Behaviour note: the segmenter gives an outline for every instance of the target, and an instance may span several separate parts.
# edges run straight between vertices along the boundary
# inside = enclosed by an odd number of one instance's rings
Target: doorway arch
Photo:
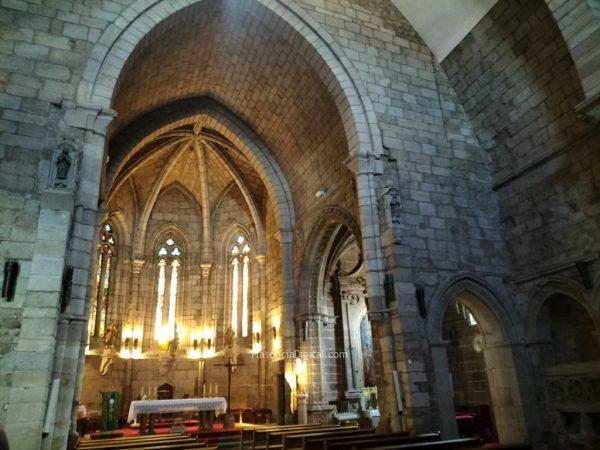
[[[431,352],[434,377],[433,389],[438,400],[438,411],[442,433],[446,436],[454,436],[458,434],[454,401],[454,392],[447,349],[448,343],[444,338],[442,331],[444,317],[449,306],[456,302],[464,306],[474,317],[481,331],[481,345],[490,391],[491,407],[499,442],[508,444],[528,441],[528,429],[524,412],[522,391],[523,374],[519,373],[523,369],[515,364],[516,357],[514,344],[521,342],[519,328],[507,306],[501,302],[491,286],[476,277],[463,275],[450,280],[441,288],[431,302],[427,326]]]
[[[584,287],[572,279],[554,277],[543,285],[533,294],[528,313],[528,334],[527,338],[539,383],[538,388],[547,428],[549,445],[559,448],[595,448],[600,440],[600,431],[598,424],[600,413],[597,403],[600,399],[596,385],[600,371],[600,355],[597,350],[600,337],[599,320],[594,303]]]

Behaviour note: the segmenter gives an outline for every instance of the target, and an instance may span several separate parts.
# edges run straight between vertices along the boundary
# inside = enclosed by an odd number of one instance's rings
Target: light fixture
[[[325,197],[327,194],[327,190],[323,188],[321,188],[315,193],[315,197],[319,199]]]

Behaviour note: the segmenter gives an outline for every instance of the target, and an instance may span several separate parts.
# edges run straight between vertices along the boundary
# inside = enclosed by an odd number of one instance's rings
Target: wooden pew
[[[292,425],[284,425],[268,424],[266,425],[258,425],[258,426],[242,428],[240,439],[240,450],[244,450],[247,448],[251,448],[255,435],[255,431],[264,431],[270,429],[274,430],[281,429],[297,429],[318,428],[322,426],[321,424],[300,425],[296,424]]]
[[[255,450],[261,450],[265,449],[270,450],[275,449],[279,449],[283,448],[283,439],[286,435],[291,434],[308,434],[313,432],[313,430],[287,430],[283,431],[275,431],[267,433],[266,440],[267,441],[265,446],[259,446],[261,447],[254,446]],[[356,430],[358,428],[356,426],[350,427],[341,427],[338,425],[324,425],[318,430],[322,432],[326,431],[346,429],[348,430],[352,429]]]
[[[347,450],[348,448],[359,449],[366,449],[378,446],[388,446],[410,444],[426,442],[439,441],[440,437],[439,433],[430,433],[414,436],[410,436],[405,432],[397,432],[393,433],[376,434],[367,438],[351,439],[342,438],[338,440],[330,440],[327,444],[327,450]]]
[[[151,442],[158,439],[158,440],[179,439],[182,437],[189,437],[188,433],[180,433],[178,434],[163,434],[153,435],[139,436],[128,438],[121,437],[117,438],[97,439],[93,440],[83,439],[79,441],[78,446],[80,448],[93,448],[99,445],[105,445],[110,443],[131,442]]]
[[[333,448],[344,448],[358,440],[371,442],[375,439],[380,439],[385,437],[390,439],[390,442],[395,442],[399,439],[415,439],[416,437],[409,436],[409,431],[402,431],[400,432],[382,434],[373,434],[368,436],[339,435],[324,437],[315,437],[306,439],[304,447],[305,450],[329,450]],[[432,436],[439,438],[439,434],[433,432],[433,434],[423,435],[425,438],[417,438],[420,439],[431,439]],[[410,440],[407,442],[415,442],[417,441]]]
[[[481,441],[476,438],[461,438],[463,439],[444,440],[429,442],[410,443],[391,445],[387,445],[380,446],[377,444],[366,447],[360,447],[362,448],[366,448],[374,450],[436,450],[441,449],[445,450],[450,449],[460,450],[472,448],[481,448]],[[352,450],[358,448],[353,445]]]
[[[161,446],[141,447],[135,450],[185,450],[193,449],[210,450],[218,450],[218,446],[207,447],[201,443],[194,442],[187,444],[169,444]]]
[[[261,446],[266,449],[267,437],[270,432],[275,432],[289,430],[296,430],[298,431],[316,429],[323,429],[324,426],[320,424],[316,425],[313,424],[309,425],[292,425],[273,427],[258,427],[253,429],[252,438],[252,449],[260,448]]]
[[[283,450],[305,449],[309,439],[319,439],[323,440],[332,439],[343,437],[346,437],[350,439],[354,438],[355,439],[369,435],[373,435],[375,432],[375,428],[363,429],[357,429],[353,427],[349,430],[345,429],[347,427],[340,427],[340,430],[320,431],[311,431],[310,433],[294,434],[290,434],[283,436]]]
[[[176,439],[165,439],[143,440],[138,440],[126,438],[122,439],[120,442],[100,443],[94,446],[79,447],[80,450],[121,450],[157,447],[167,445],[172,445],[176,448],[181,445],[193,443],[202,446],[206,446],[206,441],[198,441],[188,436],[182,436]]]

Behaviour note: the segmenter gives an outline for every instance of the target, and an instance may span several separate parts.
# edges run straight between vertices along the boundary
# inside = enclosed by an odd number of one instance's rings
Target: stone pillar
[[[304,393],[297,393],[296,396],[297,400],[297,404],[298,424],[308,424],[307,410],[308,394]]]
[[[261,327],[260,325],[261,346],[264,351],[264,347],[267,334],[266,316],[265,312],[267,307],[266,302],[266,262],[265,255],[259,254],[255,256],[258,269],[258,295],[257,310],[253,313],[260,318]],[[265,358],[258,358],[258,390],[259,408],[266,408],[267,404],[267,381],[266,377],[267,373],[267,366]]]
[[[447,352],[448,341],[430,343],[433,367],[434,386],[435,398],[439,416],[440,430],[444,439],[453,439],[458,437],[454,400],[454,394],[451,373],[450,375]]]
[[[15,354],[15,370],[13,374],[13,383],[6,406],[6,421],[4,425],[10,444],[24,450],[40,448],[43,424],[46,413],[49,393],[49,387],[52,382],[54,355],[57,348],[59,309],[59,298],[74,205],[72,192],[49,189],[41,192],[41,207],[38,220],[36,241],[26,296],[23,305],[21,331]]]
[[[84,352],[87,320],[89,315],[89,307],[91,272],[95,262],[95,250],[97,231],[97,212],[100,181],[104,159],[105,130],[114,115],[112,111],[104,111],[93,107],[70,104],[63,104],[65,125],[81,133],[83,146],[80,171],[77,186],[67,258],[68,264],[75,268],[69,306],[60,317],[68,322],[68,328],[65,334],[64,350],[60,375],[61,382],[56,415],[50,438],[52,449],[65,449],[70,426],[74,428],[73,407],[78,401],[81,388],[80,380],[84,365]],[[55,358],[56,367],[61,366]]]
[[[399,430],[403,428],[401,411],[397,401],[399,397],[395,395],[393,375],[397,371],[396,354],[390,311],[385,303],[383,286],[385,263],[382,244],[378,204],[378,180],[383,172],[383,164],[381,160],[371,157],[354,155],[345,162],[348,168],[354,172],[357,183],[360,218],[362,234],[362,244],[367,283],[368,311],[374,337],[374,350],[379,354],[378,395],[382,419],[381,426],[385,427],[389,426],[392,430]]]
[[[141,304],[139,296],[141,277],[142,271],[145,264],[145,260],[140,258],[135,258],[131,260],[131,272],[129,290],[130,300],[132,301],[128,302],[126,319],[127,317],[127,322],[135,322],[141,315]]]

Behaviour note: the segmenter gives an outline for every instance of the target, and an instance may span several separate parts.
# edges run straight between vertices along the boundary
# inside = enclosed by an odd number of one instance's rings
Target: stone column
[[[265,313],[267,307],[266,302],[266,262],[265,255],[260,254],[255,256],[258,270],[258,300],[257,305],[259,310],[254,312],[260,319],[261,323],[260,332],[262,349],[265,350],[265,341],[267,334],[266,314]],[[266,375],[267,366],[265,358],[258,358],[258,387],[259,391],[258,396],[260,408],[266,408],[267,402],[266,396],[267,394],[267,382]]]
[[[112,111],[104,111],[93,107],[64,103],[63,108],[65,125],[77,131],[82,137],[82,155],[74,208],[67,261],[74,269],[73,282],[69,306],[60,317],[68,322],[68,329],[65,334],[64,353],[60,375],[61,382],[58,404],[51,439],[51,449],[65,449],[70,426],[75,427],[73,416],[73,407],[78,401],[81,388],[80,382],[84,364],[84,352],[86,332],[86,324],[89,314],[89,307],[91,272],[95,262],[94,252],[96,241],[98,200],[100,181],[104,159],[105,130],[114,115]]]
[[[130,286],[128,290],[130,298],[128,303],[126,319],[127,317],[127,322],[134,322],[139,319],[142,314],[140,296],[140,292],[141,274],[145,264],[145,260],[140,258],[135,258],[131,260]]]
[[[458,437],[454,400],[454,394],[451,373],[450,375],[447,352],[448,341],[430,343],[431,354],[432,356],[435,399],[437,404],[440,426],[440,430],[444,439],[453,439]]]
[[[6,421],[4,425],[10,443],[19,443],[20,449],[39,449],[42,438],[42,432],[53,371],[54,357],[57,348],[60,290],[71,226],[74,205],[72,192],[49,189],[41,192],[41,207],[38,220],[36,241],[26,296],[23,304],[21,330],[15,354],[15,370],[13,374],[13,385],[6,404]],[[60,335],[67,334],[63,328]]]
[[[297,393],[296,396],[297,400],[297,404],[298,424],[308,424],[307,412],[307,408],[308,394],[304,393]]]
[[[378,397],[382,417],[381,426],[386,427],[386,422],[393,431],[403,429],[401,407],[398,403],[398,397],[394,390],[394,383],[393,374],[397,372],[396,353],[390,311],[385,303],[383,286],[385,263],[381,237],[380,223],[378,207],[378,180],[383,172],[383,164],[381,160],[368,156],[362,156],[354,155],[346,161],[346,165],[354,172],[357,183],[360,218],[362,234],[362,244],[367,283],[368,311],[374,337],[374,350],[379,356]]]

